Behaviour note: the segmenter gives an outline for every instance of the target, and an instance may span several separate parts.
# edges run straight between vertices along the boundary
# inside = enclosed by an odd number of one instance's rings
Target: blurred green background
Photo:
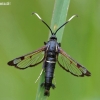
[[[32,11],[33,12],[37,12],[50,26],[52,14],[54,6],[54,0],[32,0],[28,1],[22,0],[0,0],[0,4],[2,2],[10,2],[10,5],[0,5],[0,100],[35,100],[38,85],[38,81],[36,84],[34,83],[38,76],[41,70],[42,66],[42,64],[33,68],[30,68],[23,71],[24,70],[19,70],[9,66],[7,64],[8,61],[13,59],[19,56],[26,54],[39,48],[43,46],[43,42],[48,40],[49,32],[48,28],[44,25],[43,24],[36,16],[31,16]],[[100,0],[71,0],[68,13],[68,16],[66,20],[74,14],[78,14],[79,17],[74,19],[70,23],[66,25],[62,42],[62,46],[63,50],[67,52],[68,54],[87,68],[92,74],[92,76],[90,77],[79,78],[75,77],[61,69],[57,64],[56,67],[55,73],[56,85],[56,89],[54,90],[51,89],[51,94],[48,100],[100,100],[100,79],[99,81],[100,73],[100,52],[100,17]]]

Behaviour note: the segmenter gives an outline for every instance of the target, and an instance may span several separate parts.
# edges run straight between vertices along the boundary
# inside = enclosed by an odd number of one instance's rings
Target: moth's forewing
[[[44,53],[43,53],[45,50],[46,46],[43,47],[35,51],[23,56],[16,58],[15,59],[8,62],[8,65],[12,66],[16,66],[14,67],[21,69],[25,69],[29,67],[33,67],[36,66],[36,65],[41,63],[44,59]]]
[[[91,76],[91,74],[85,67],[81,65],[70,57],[69,55],[60,48],[59,49],[60,56],[59,54],[58,59],[58,63],[60,66],[61,67],[66,71],[71,73],[72,75],[77,76],[83,77],[84,76]]]

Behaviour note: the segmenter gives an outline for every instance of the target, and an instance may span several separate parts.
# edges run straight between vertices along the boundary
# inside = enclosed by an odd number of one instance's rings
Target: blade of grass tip
[[[53,31],[57,31],[55,30],[60,27],[66,20],[68,9],[70,1],[71,0],[55,0],[54,9],[51,22],[51,28]],[[36,96],[36,100],[47,100],[47,96],[44,96],[44,89],[45,91],[44,87],[41,87],[41,85],[44,81],[45,83],[45,73],[44,71],[40,77],[40,81],[38,87],[37,93]],[[58,31],[56,37],[57,35],[57,41],[60,42],[61,42],[64,29],[64,27],[62,28]],[[51,34],[51,32],[49,35],[50,38]]]
[[[66,22],[67,15],[70,2],[70,0],[56,0],[55,3],[53,14],[52,20],[51,23],[51,29],[54,31],[58,30],[56,29],[58,28],[64,23]],[[56,35],[57,37],[57,41],[60,42],[61,42],[64,30],[64,27],[66,26],[63,27],[58,31]],[[59,2],[58,3],[58,1],[59,1]],[[51,34],[50,33],[50,35],[51,35]]]

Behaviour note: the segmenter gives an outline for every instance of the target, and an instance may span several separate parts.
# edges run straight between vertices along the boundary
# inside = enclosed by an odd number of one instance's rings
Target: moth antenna
[[[38,77],[35,82],[36,83],[40,77],[43,71],[43,69],[42,69],[39,76]]]
[[[60,29],[69,22],[75,17],[78,17],[78,15],[73,15],[73,16],[69,18],[67,22],[66,22],[58,28],[54,34],[55,35],[59,29]]]
[[[46,25],[49,29],[51,33],[52,35],[53,33],[51,29],[47,23],[40,17],[37,13],[33,12],[32,15],[34,14]]]

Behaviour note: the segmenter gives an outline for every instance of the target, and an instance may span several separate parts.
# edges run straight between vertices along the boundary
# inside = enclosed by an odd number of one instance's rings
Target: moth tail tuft
[[[50,94],[49,90],[45,90],[44,95],[45,96],[50,96]]]

